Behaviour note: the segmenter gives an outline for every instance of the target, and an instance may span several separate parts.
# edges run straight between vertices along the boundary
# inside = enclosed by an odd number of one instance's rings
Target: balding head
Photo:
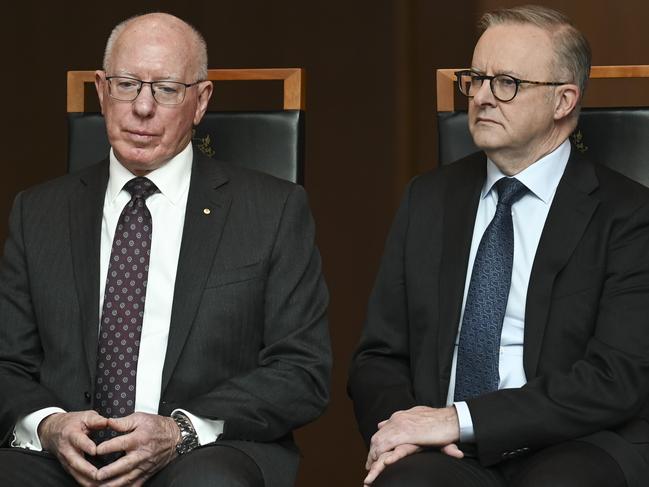
[[[115,50],[128,43],[128,39],[133,35],[145,35],[150,38],[155,37],[171,39],[177,39],[184,45],[186,54],[192,61],[192,82],[206,79],[208,62],[207,48],[203,36],[192,26],[186,22],[172,15],[164,13],[152,13],[132,17],[118,24],[112,31],[107,42],[104,54],[103,65],[104,71],[111,74],[113,68],[112,64]]]

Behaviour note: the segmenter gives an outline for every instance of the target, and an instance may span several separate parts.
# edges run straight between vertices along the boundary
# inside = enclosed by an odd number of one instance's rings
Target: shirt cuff
[[[55,413],[65,413],[66,411],[57,407],[50,407],[38,410],[19,419],[16,424],[14,430],[14,436],[11,447],[25,448],[30,450],[41,451],[43,450],[38,433],[38,427],[43,419]]]
[[[475,437],[472,419],[469,408],[466,402],[455,402],[454,405],[457,413],[459,424],[459,430],[460,442],[465,443],[475,443]]]
[[[216,441],[223,431],[224,427],[224,420],[212,420],[199,417],[190,413],[183,409],[176,409],[171,413],[180,412],[187,416],[197,434],[199,443],[201,446]]]

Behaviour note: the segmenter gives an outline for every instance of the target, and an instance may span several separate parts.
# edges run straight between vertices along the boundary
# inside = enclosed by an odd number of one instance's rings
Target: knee
[[[190,472],[183,476],[174,478],[168,485],[168,487],[185,487],[189,486],[196,487],[212,487],[216,486],[223,487],[263,487],[263,484],[253,483],[247,478],[236,472],[225,472],[222,470],[214,470],[210,471],[204,471],[200,473],[192,473]]]
[[[243,453],[232,448],[224,447],[209,447],[189,453],[186,458],[180,458],[176,465],[169,465],[168,482],[164,482],[165,487],[211,487],[215,486],[224,487],[264,487],[264,481],[260,470],[253,460]]]

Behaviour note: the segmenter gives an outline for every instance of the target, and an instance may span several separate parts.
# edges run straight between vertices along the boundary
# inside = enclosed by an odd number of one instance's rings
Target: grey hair
[[[191,82],[207,80],[208,57],[206,41],[200,32],[190,24],[185,21],[174,16],[171,16],[188,28],[194,45],[194,57],[196,64],[196,69],[194,78]],[[113,28],[106,44],[103,60],[103,68],[105,72],[110,72],[110,64],[115,43],[120,36],[129,25],[138,19],[151,14],[140,14],[131,17],[121,22]]]
[[[580,91],[580,102],[587,87],[591,64],[591,50],[588,42],[584,35],[575,27],[567,16],[560,12],[546,7],[534,5],[527,5],[500,9],[485,13],[478,22],[480,35],[490,27],[503,24],[530,24],[540,28],[549,33],[553,42],[556,58],[553,68],[558,76],[562,76],[568,78],[557,80],[577,84]]]

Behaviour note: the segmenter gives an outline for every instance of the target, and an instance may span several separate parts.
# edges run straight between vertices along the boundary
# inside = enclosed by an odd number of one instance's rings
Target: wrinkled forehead
[[[531,24],[500,24],[488,28],[482,35],[475,46],[472,62],[472,68],[486,74],[510,74],[517,77],[546,77],[551,74],[555,55],[552,39],[549,32]]]

